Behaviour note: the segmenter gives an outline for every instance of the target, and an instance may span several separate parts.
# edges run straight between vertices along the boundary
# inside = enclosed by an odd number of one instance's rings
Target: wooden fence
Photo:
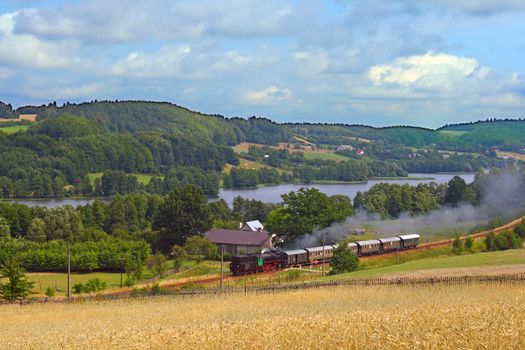
[[[137,289],[131,292],[123,292],[100,295],[88,295],[74,296],[71,301],[73,303],[101,300],[113,300],[139,297],[138,298],[158,296],[188,296],[230,294],[267,293],[329,287],[348,286],[348,287],[357,286],[400,285],[406,286],[413,285],[464,285],[484,283],[501,284],[508,284],[525,283],[525,274],[514,274],[510,275],[465,276],[433,277],[415,277],[352,279],[328,281],[317,281],[297,283],[276,284],[259,286],[251,286],[247,285],[240,287],[226,286],[222,288],[206,288],[186,289],[172,288],[166,287],[154,292],[149,289]],[[64,303],[68,301],[64,298],[31,298],[23,301],[9,302],[0,300],[0,304],[58,303]]]

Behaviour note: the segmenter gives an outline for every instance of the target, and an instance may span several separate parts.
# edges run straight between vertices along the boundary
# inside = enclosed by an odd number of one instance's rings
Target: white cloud
[[[440,91],[449,91],[455,88],[459,84],[469,79],[480,81],[484,79],[488,72],[488,68],[480,65],[476,59],[445,54],[435,54],[430,52],[424,55],[418,55],[398,58],[393,63],[385,65],[377,65],[370,68],[368,74],[369,79],[376,85],[392,84],[417,89]]]
[[[183,73],[181,67],[182,60],[191,53],[191,47],[185,43],[177,46],[166,45],[158,52],[152,54],[136,52],[131,52],[125,58],[118,61],[114,64],[112,69],[114,74],[128,77],[149,78],[173,78],[180,77]]]
[[[15,13],[0,14],[0,64],[12,66],[32,67],[45,69],[66,67],[72,63],[73,58],[70,54],[71,44],[64,42],[51,42],[38,39],[31,35],[17,35],[13,33]]]
[[[245,103],[255,105],[269,105],[278,104],[287,101],[291,100],[293,96],[293,92],[289,89],[285,88],[281,88],[274,86],[272,86],[258,91],[252,90],[247,91],[243,96],[242,99]]]
[[[87,42],[129,42],[135,40],[151,40],[152,38],[164,40],[184,40],[205,36],[222,36],[235,38],[277,35],[288,35],[308,26],[316,12],[312,10],[315,6],[302,2],[290,4],[275,0],[259,1],[255,0],[211,1],[195,1],[189,2],[168,0],[146,1],[113,0],[109,2],[105,0],[92,0],[74,3],[70,3],[56,9],[32,9],[21,11],[16,19],[16,32],[47,38],[67,38]]]

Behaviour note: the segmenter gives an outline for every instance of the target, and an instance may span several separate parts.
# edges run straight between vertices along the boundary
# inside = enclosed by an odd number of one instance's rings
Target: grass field
[[[286,172],[287,173],[291,173],[288,171],[283,169],[270,166],[264,163],[260,162],[253,161],[242,158],[240,158],[240,161],[239,168],[244,169],[255,169],[268,168],[277,170],[280,173]],[[230,171],[234,166],[230,165],[231,164],[226,164],[223,169],[223,173],[229,173]]]
[[[134,175],[137,179],[138,182],[145,185],[149,184],[150,181],[153,176],[154,175],[144,174],[140,174],[136,173],[134,174],[128,174],[130,175]],[[94,183],[95,179],[100,178],[102,177],[103,173],[89,173],[88,176],[92,185],[94,185]],[[163,176],[157,176],[162,179],[165,177]]]
[[[369,278],[391,276],[394,274],[437,269],[460,268],[481,267],[507,265],[521,264],[525,264],[525,250],[521,249],[516,249],[504,251],[479,253],[454,256],[447,255],[450,249],[446,248],[434,250],[437,256],[420,259],[416,259],[397,264],[395,256],[386,257],[362,262],[364,269],[350,273],[326,277],[326,279]],[[430,252],[423,252],[420,254],[433,254]],[[402,261],[408,257],[400,256]]]
[[[331,149],[323,149],[325,148],[317,149],[296,149],[292,147],[288,148],[286,143],[280,143],[279,146],[270,146],[259,144],[253,143],[249,143],[245,142],[237,145],[233,147],[234,151],[238,153],[244,152],[248,152],[249,148],[253,146],[256,147],[269,147],[273,149],[287,149],[290,153],[297,152],[303,153],[303,154],[306,159],[316,159],[329,160],[342,161],[349,160],[349,158],[335,153],[335,150]]]
[[[369,286],[339,287],[256,294],[211,295],[192,297],[169,297],[60,304],[5,305],[0,308],[0,337],[4,349],[162,349],[414,349],[472,349],[476,348],[495,349],[517,349],[525,347],[525,288],[521,285],[474,284],[469,285]]]
[[[0,125],[0,132],[8,133],[9,134],[14,133],[20,131],[25,131],[27,130],[29,126],[27,125],[22,125],[8,126],[4,126]]]
[[[448,130],[441,130],[440,132],[445,135],[458,137],[468,132],[464,131]]]
[[[336,153],[314,152],[316,151],[304,151],[303,154],[305,159],[316,159],[327,160],[342,161],[346,161],[350,159],[350,158],[344,156]]]
[[[67,273],[58,273],[44,272],[42,273],[28,273],[27,276],[29,281],[35,282],[33,292],[39,294],[43,294],[48,286],[57,288],[57,295],[64,295],[67,291]],[[84,283],[93,278],[99,278],[106,283],[108,288],[120,287],[120,273],[92,272],[94,273],[85,273],[81,274],[77,273],[72,273],[71,278],[71,285],[78,283]],[[126,280],[126,275],[124,275],[122,279]]]

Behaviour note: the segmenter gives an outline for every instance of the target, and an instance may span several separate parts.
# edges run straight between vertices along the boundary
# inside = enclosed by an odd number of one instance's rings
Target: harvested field
[[[80,349],[276,349],[444,349],[501,348],[516,349],[525,347],[525,289],[522,284],[475,284],[470,285],[398,286],[370,286],[338,287],[270,293],[241,294],[188,297],[164,297],[144,299],[64,304],[9,305],[0,307],[0,337],[4,349],[46,349],[57,348]]]
[[[512,158],[515,159],[525,161],[525,154],[523,154],[512,152],[506,152],[500,151],[502,152],[497,152],[497,156],[501,158],[504,157]]]

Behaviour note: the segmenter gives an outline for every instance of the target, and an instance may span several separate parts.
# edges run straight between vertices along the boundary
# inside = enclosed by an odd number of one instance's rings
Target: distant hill
[[[13,110],[10,104],[0,103],[0,112],[4,115],[36,114],[39,121],[16,132],[0,132],[0,197],[51,197],[63,195],[63,188],[74,188],[75,194],[90,193],[88,174],[110,172],[124,192],[138,187],[118,173],[156,175],[164,179],[161,184],[158,180],[146,190],[162,193],[188,182],[207,188],[207,193],[216,193],[220,179],[232,186],[253,186],[263,183],[326,181],[363,181],[373,177],[404,176],[408,172],[473,171],[494,166],[506,166],[496,156],[493,146],[499,146],[499,151],[522,152],[525,145],[525,121],[493,121],[447,126],[437,130],[407,126],[377,128],[364,125],[277,123],[265,118],[226,118],[222,116],[202,114],[171,103],[140,101],[95,101],[77,104],[26,106]],[[314,152],[331,151],[331,157],[323,157],[272,149],[249,150],[237,155],[231,146],[246,142],[261,145],[286,144],[289,149],[307,148]],[[221,173],[227,165],[235,167],[240,164],[240,158],[269,166],[267,170],[231,171],[225,175]],[[348,145],[347,150],[334,153],[337,145]],[[443,150],[465,152],[458,154],[441,154]],[[102,193],[113,193],[108,184]]]
[[[222,116],[202,114],[171,103],[142,101],[95,101],[78,104],[69,104],[59,107],[54,103],[41,106],[25,106],[11,112],[11,104],[0,103],[3,114],[10,115],[25,113],[35,113],[43,120],[66,114],[79,116],[94,121],[104,132],[117,133],[140,133],[151,131],[199,140],[203,140],[222,145],[234,145],[243,142],[250,142],[266,144],[275,144],[279,142],[296,142],[295,136],[300,136],[313,143],[338,145],[359,138],[414,147],[423,147],[433,145],[446,150],[469,151],[481,152],[495,145],[507,151],[521,151],[525,146],[525,120],[491,120],[450,125],[446,125],[436,130],[411,126],[374,127],[363,125],[327,124],[317,123],[277,123],[265,118],[226,118]]]

